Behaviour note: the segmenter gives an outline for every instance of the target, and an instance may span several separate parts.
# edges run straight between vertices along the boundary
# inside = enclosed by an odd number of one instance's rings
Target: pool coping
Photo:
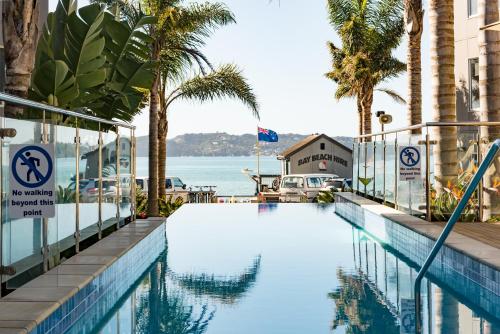
[[[159,227],[165,223],[165,218],[151,218],[143,220],[138,220],[129,224],[76,255],[68,259],[61,264],[24,285],[8,295],[0,299],[0,334],[23,333],[28,333],[35,330],[51,315],[79,292],[84,290],[92,281],[98,278],[110,267]]]
[[[405,227],[430,239],[436,241],[443,230],[443,227],[437,224],[429,222],[368,199],[352,193],[343,192],[334,194],[340,197],[344,200],[352,203],[376,215],[380,216]],[[500,271],[500,250],[494,247],[477,240],[454,231],[452,231],[444,244],[452,249],[489,266]]]

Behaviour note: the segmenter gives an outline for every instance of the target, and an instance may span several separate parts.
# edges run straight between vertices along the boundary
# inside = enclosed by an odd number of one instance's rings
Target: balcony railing
[[[483,155],[487,152],[496,136],[500,131],[500,122],[456,122],[444,123],[430,122],[424,124],[356,137],[353,149],[353,188],[357,193],[405,212],[429,220],[446,221],[452,213],[468,182],[481,162]],[[487,176],[473,196],[461,218],[467,221],[483,221],[500,216],[500,163],[494,163],[487,172]],[[440,182],[444,190],[436,192],[437,180],[435,158],[446,139],[449,145],[450,139],[457,144],[452,151],[457,153],[457,177],[449,182]],[[405,146],[412,146],[420,149],[421,175],[412,181],[403,181],[400,177],[399,149]],[[446,130],[453,129],[451,137],[440,134]]]
[[[52,268],[74,254],[89,246],[111,231],[119,228],[135,218],[135,174],[136,168],[134,127],[126,123],[107,120],[77,112],[65,110],[0,93],[0,106],[2,111],[1,128],[13,128],[18,133],[12,138],[0,138],[1,221],[0,228],[0,276],[3,289],[13,289],[35,276]],[[55,218],[34,218],[12,219],[9,214],[9,151],[12,144],[54,144],[54,166],[56,193]]]

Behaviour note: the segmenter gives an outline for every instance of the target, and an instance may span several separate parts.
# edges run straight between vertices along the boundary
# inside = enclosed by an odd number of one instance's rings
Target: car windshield
[[[177,187],[181,187],[181,189],[184,185],[182,181],[178,178],[173,178],[174,186]]]
[[[308,188],[321,188],[321,186],[322,182],[320,177],[308,177],[307,180],[307,184]]]
[[[285,177],[284,179],[283,177],[282,186],[284,188],[303,188],[304,186],[302,177]]]

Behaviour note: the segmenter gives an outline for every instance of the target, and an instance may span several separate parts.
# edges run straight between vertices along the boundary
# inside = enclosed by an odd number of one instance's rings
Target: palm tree
[[[456,122],[456,93],[454,67],[455,63],[454,46],[454,6],[453,1],[443,0],[430,0],[429,5],[430,34],[431,38],[431,48],[430,52],[431,60],[434,63],[431,69],[433,93],[432,99],[433,109],[433,120],[437,122]],[[455,182],[457,175],[457,127],[435,127],[435,134],[436,145],[434,145],[435,189],[438,194],[442,193],[443,189],[450,182]]]
[[[380,83],[397,76],[406,69],[406,65],[392,56],[392,52],[400,43],[404,32],[403,9],[402,0],[328,0],[328,8],[330,21],[342,41],[342,48],[337,48],[332,42],[328,43],[332,59],[333,70],[325,75],[337,83],[336,98],[355,97],[357,102],[360,126],[359,125],[360,134],[370,134],[371,130],[373,95]],[[391,90],[382,88],[378,90],[385,92],[399,102],[405,101],[397,93]]]
[[[162,113],[163,118],[160,126],[165,126],[159,139],[160,146],[159,151],[159,178],[160,196],[164,195],[165,189],[166,138],[167,136],[167,112],[172,103],[178,99],[191,100],[196,100],[202,102],[209,101],[226,97],[231,98],[235,98],[243,102],[258,118],[258,104],[250,86],[235,65],[224,65],[205,75],[201,74],[181,82],[178,86],[170,91],[164,98],[163,103]]]
[[[168,106],[172,103],[171,98],[186,98],[185,93],[177,97],[171,94],[177,91],[183,87],[183,80],[186,80],[186,74],[194,65],[198,67],[200,74],[194,79],[200,79],[207,74],[206,69],[214,70],[210,62],[200,50],[206,40],[216,28],[235,22],[234,16],[223,3],[208,3],[204,4],[193,4],[184,7],[179,5],[176,9],[176,19],[171,22],[168,31],[167,43],[161,53],[160,66],[161,75],[160,82],[160,108],[158,128],[158,192],[160,197],[165,196],[166,150],[166,144],[168,129]],[[211,100],[215,98],[230,97],[238,98],[248,105],[258,117],[257,104],[249,86],[236,68],[232,66],[225,66],[207,76],[205,80],[196,80],[200,84],[197,88],[196,96],[190,96],[189,98],[201,101]],[[218,81],[219,85],[213,86],[214,81]],[[207,85],[204,89],[203,84]]]
[[[41,30],[40,23],[46,19],[40,17],[41,11],[42,1],[4,1],[2,4],[2,30],[4,39],[6,76],[5,91],[11,94],[26,98],[28,94],[32,72],[34,67],[35,52],[38,39]]]
[[[408,38],[407,57],[408,87],[408,102],[407,107],[408,121],[409,125],[416,125],[422,123],[422,96],[421,51],[421,38],[423,30],[423,18],[424,12],[422,8],[422,0],[405,0],[405,21],[407,29]],[[417,129],[412,131],[415,133],[421,133],[421,129]]]
[[[479,34],[480,57],[479,58],[479,73],[480,79],[479,83],[480,99],[480,120],[484,122],[500,120],[500,85],[499,68],[497,64],[498,51],[498,47],[500,43],[500,33],[495,31],[481,30]],[[481,0],[479,4],[480,27],[499,21],[499,0]],[[483,209],[483,219],[486,220],[491,217],[493,207],[496,205],[495,200],[496,194],[491,192],[494,182],[494,177],[498,173],[489,173],[483,180],[483,200],[484,204]],[[491,127],[485,126],[481,128],[481,140],[491,141],[499,137],[500,134],[497,127]],[[495,158],[495,170],[500,171],[500,162]]]

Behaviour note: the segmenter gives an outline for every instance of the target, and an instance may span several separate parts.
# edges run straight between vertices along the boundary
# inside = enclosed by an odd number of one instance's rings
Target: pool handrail
[[[415,329],[417,334],[421,334],[421,282],[426,273],[455,225],[459,219],[464,209],[480,182],[487,170],[491,164],[500,148],[500,139],[496,139],[493,143],[487,154],[466,189],[463,196],[460,200],[458,204],[433,247],[426,260],[419,271],[414,283],[415,308],[416,324]]]

